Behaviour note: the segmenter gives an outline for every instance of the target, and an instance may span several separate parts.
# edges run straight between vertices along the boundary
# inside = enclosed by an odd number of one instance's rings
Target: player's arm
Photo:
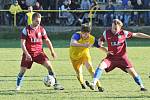
[[[81,47],[87,47],[87,48],[91,46],[90,43],[86,43],[82,44],[83,43],[78,43],[77,40],[71,39],[70,45],[72,46]]]
[[[45,42],[50,51],[53,58],[56,58],[56,54],[54,50],[53,46],[49,38],[44,39]]]
[[[21,33],[21,47],[23,51],[23,52],[26,56],[26,60],[31,61],[32,61],[32,57],[31,56],[26,48],[26,44],[25,46],[26,42],[27,32],[26,28],[24,28]]]
[[[76,33],[74,34],[73,35],[71,39],[70,46],[83,47],[90,47],[91,46],[90,43],[86,43],[82,44],[83,43],[78,43],[78,41],[80,38],[80,34]]]
[[[149,35],[142,33],[133,33],[132,37],[133,35],[133,37],[142,38],[146,38],[150,39],[150,35]]]
[[[26,39],[21,39],[21,47],[23,51],[23,52],[26,56],[26,60],[31,61],[32,61],[32,57],[31,56],[28,52],[25,45]]]
[[[53,58],[56,58],[56,54],[54,50],[53,46],[50,40],[47,35],[46,31],[43,27],[42,30],[42,38],[45,43],[49,49]]]
[[[99,49],[107,54],[108,52],[108,50],[103,46],[104,42],[102,40],[101,42],[99,38],[99,40],[95,39],[95,41],[93,45],[95,47],[99,48]]]

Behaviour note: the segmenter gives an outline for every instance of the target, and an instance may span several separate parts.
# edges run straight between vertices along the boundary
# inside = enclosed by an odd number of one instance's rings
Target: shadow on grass
[[[78,88],[77,88],[74,90],[70,89],[60,90],[54,90],[53,87],[48,87],[47,89],[43,88],[45,89],[25,89],[27,90],[23,89],[19,91],[13,90],[0,90],[0,95],[21,95],[19,94],[23,95],[27,95],[25,94],[29,95],[33,95],[40,94],[45,95],[43,94],[55,95],[56,94],[57,95],[59,93],[64,94],[79,93],[85,93],[92,92],[94,91],[85,90],[81,90]]]

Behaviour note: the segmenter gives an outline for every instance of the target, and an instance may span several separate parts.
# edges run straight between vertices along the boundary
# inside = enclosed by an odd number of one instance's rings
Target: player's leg
[[[93,79],[94,77],[95,71],[93,67],[92,66],[92,62],[91,61],[87,61],[86,60],[85,65],[92,77]],[[104,91],[99,80],[98,80],[96,84],[98,88],[99,91],[102,92]],[[87,84],[87,81],[86,82]]]
[[[49,60],[45,60],[42,65],[46,67],[48,71],[49,75],[50,75],[54,76],[55,80],[55,82],[54,89],[57,90],[64,90],[64,87],[58,83],[58,82],[55,75],[53,70],[52,67],[52,66]]]
[[[25,75],[26,70],[31,68],[33,61],[28,61],[27,62],[26,57],[24,53],[22,57],[21,64],[20,71],[17,77],[16,84],[16,90],[20,90],[21,84],[23,79],[24,73]]]
[[[95,72],[94,77],[94,79],[93,82],[95,86],[97,82],[101,77],[103,70],[107,68],[107,63],[104,61],[102,61],[98,66]]]
[[[141,78],[140,75],[138,75],[134,68],[133,66],[132,68],[132,65],[130,61],[129,61],[127,57],[125,57],[121,60],[120,61],[120,65],[119,65],[122,70],[129,73],[133,78],[138,85],[140,86],[141,90],[141,91],[145,91],[148,89],[145,89]]]
[[[71,60],[72,62],[73,67],[76,73],[78,81],[80,82],[82,89],[86,89],[85,80],[84,82],[82,71],[82,60]]]
[[[20,90],[22,81],[23,79],[23,77],[26,71],[27,67],[20,67],[20,71],[17,77],[16,86],[16,90]]]
[[[136,83],[140,86],[142,92],[143,91],[147,91],[147,89],[145,89],[141,78],[140,75],[139,76],[133,67],[129,68],[126,68],[126,71],[132,76]]]
[[[47,71],[48,69],[48,74],[54,76],[56,80],[56,77],[53,70],[51,62],[47,60],[46,62],[45,60],[43,64],[42,64],[45,68],[46,66]],[[54,81],[57,83],[57,80]]]
[[[86,82],[86,84],[89,88],[90,86],[90,89],[94,90],[96,85],[100,78],[104,69],[106,69],[108,65],[107,64],[105,61],[102,61],[98,66],[95,72],[93,82],[92,83]]]

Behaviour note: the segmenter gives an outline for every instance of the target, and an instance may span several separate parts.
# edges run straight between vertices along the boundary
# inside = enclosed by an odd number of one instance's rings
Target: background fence
[[[92,25],[97,26],[110,26],[111,24],[111,19],[117,18],[121,20],[122,20],[126,27],[131,26],[136,26],[138,25],[143,26],[148,25],[149,27],[150,23],[149,21],[150,19],[150,10],[98,10],[97,7],[94,11],[94,9],[90,10],[52,10],[34,10],[34,12],[38,12],[42,14],[42,24],[48,26],[57,26],[61,25],[62,26],[78,26],[83,23],[88,22],[92,23]],[[27,12],[27,10],[23,10],[22,12],[13,14],[10,14],[9,10],[0,10],[0,25],[3,26],[3,25],[6,26],[25,26],[26,24],[26,20],[25,16]]]

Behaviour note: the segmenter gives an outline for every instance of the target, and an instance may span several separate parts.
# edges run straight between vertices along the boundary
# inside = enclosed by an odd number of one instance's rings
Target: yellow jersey
[[[74,60],[77,60],[83,57],[90,57],[89,48],[85,47],[84,47],[70,46],[70,58]],[[95,41],[95,37],[90,34],[88,35],[90,35],[89,38],[85,39],[81,38],[81,36],[80,36],[81,32],[78,32],[74,34],[78,34],[80,37],[80,38],[76,41],[79,43],[83,43],[81,44],[87,43],[91,43],[89,44],[93,45]]]
[[[32,15],[36,12],[28,12],[27,14],[26,12],[27,18],[27,24],[30,25],[32,24]]]
[[[10,14],[15,14],[21,12],[22,12],[22,10],[20,6],[21,5],[11,5],[9,11],[12,13]]]

